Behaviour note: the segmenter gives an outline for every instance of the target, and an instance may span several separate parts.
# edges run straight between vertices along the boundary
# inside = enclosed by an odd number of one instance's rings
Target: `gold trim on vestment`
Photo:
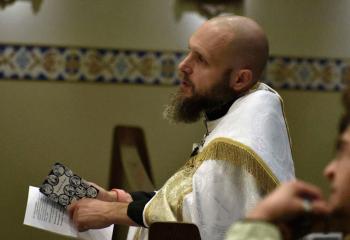
[[[257,183],[258,188],[267,193],[273,190],[279,183],[279,181],[265,162],[249,147],[237,141],[226,138],[216,138],[209,143],[199,154],[189,159],[183,167],[171,177],[152,199],[148,204],[144,210],[146,225],[151,226],[149,225],[155,222],[171,221],[182,222],[183,220],[182,212],[183,210],[183,201],[185,196],[192,191],[192,179],[195,172],[204,161],[209,160],[218,160],[231,161],[235,166],[240,166],[252,175],[253,175]]]
[[[136,230],[135,234],[133,239],[136,240],[140,240],[141,238],[142,231],[142,227],[138,227]]]
[[[246,145],[234,140],[227,138],[220,137],[222,138],[217,138],[212,141],[205,147],[201,153],[201,159],[206,160],[210,159],[232,161],[236,165],[240,166],[252,175],[253,175],[261,189],[266,192],[271,192],[279,183],[279,181],[270,168],[251,148]]]
[[[293,156],[293,146],[291,138],[288,124],[285,112],[284,103],[283,99],[278,95],[279,98],[281,103],[282,112],[285,123],[288,136],[289,143],[291,151],[291,155]]]

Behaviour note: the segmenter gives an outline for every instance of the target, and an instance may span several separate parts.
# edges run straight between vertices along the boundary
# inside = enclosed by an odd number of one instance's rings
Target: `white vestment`
[[[143,212],[144,226],[149,226],[155,222],[164,221],[191,222],[198,226],[202,240],[217,240],[224,239],[226,232],[232,223],[245,215],[264,195],[272,190],[282,181],[294,179],[294,170],[288,129],[284,115],[282,99],[274,90],[262,83],[258,83],[253,89],[235,101],[224,116],[207,124],[209,134],[206,136],[198,154],[190,159],[179,171],[175,173],[146,205]],[[147,229],[132,227],[129,232],[128,239],[147,239]]]

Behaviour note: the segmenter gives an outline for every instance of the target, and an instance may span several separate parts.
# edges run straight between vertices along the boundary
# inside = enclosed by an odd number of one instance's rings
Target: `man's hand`
[[[292,218],[302,214],[306,211],[316,214],[328,214],[330,210],[323,198],[320,190],[316,187],[307,183],[300,181],[290,181],[292,182],[285,183],[280,186],[257,205],[247,216],[248,219],[252,219],[268,221],[278,221]],[[304,205],[307,203],[307,206]]]
[[[86,198],[74,202],[68,207],[68,211],[71,218],[74,224],[79,231],[85,231],[89,229],[97,229],[104,228],[112,224],[136,225],[127,215],[128,203],[112,202],[103,201],[95,199],[90,199]]]
[[[133,200],[130,194],[125,191],[121,189],[114,189],[110,191],[108,191],[96,184],[91,182],[88,183],[90,184],[97,188],[99,191],[97,198],[98,199],[102,201],[113,202],[122,202],[129,203],[133,201]]]

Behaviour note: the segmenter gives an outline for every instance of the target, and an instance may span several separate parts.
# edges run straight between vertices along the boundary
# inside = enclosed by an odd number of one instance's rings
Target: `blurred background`
[[[199,142],[205,130],[202,122],[189,125],[171,125],[162,118],[162,112],[170,94],[176,90],[176,65],[186,51],[189,37],[206,19],[220,13],[227,12],[252,17],[263,27],[269,37],[271,59],[264,80],[274,86],[283,98],[293,144],[293,151],[297,177],[319,185],[327,192],[327,184],[322,175],[323,168],[333,156],[338,120],[342,112],[341,103],[341,89],[348,78],[347,66],[350,54],[350,23],[348,19],[350,12],[350,0],[283,0],[209,0],[127,0],[58,0],[0,0],[0,165],[1,213],[0,217],[1,239],[64,239],[66,238],[22,225],[26,206],[28,185],[39,186],[54,162],[61,162],[86,179],[108,187],[112,148],[113,128],[118,125],[139,126],[144,130],[155,186],[159,187],[188,159],[193,142]],[[128,72],[118,78],[107,72],[98,76],[93,75],[101,59],[106,60],[109,55],[123,56],[130,69],[133,58],[138,73]],[[160,70],[147,71],[159,61],[170,58],[170,64],[170,75],[162,74],[157,75]],[[92,55],[86,56],[91,65],[74,65],[77,59],[94,48],[101,58]],[[58,56],[44,60],[47,65],[41,63],[43,54],[48,52]],[[35,64],[45,66],[47,75],[39,74]],[[63,65],[56,59],[65,59],[71,63]],[[86,75],[77,75],[76,71],[85,71]],[[151,60],[143,61],[146,54]]]

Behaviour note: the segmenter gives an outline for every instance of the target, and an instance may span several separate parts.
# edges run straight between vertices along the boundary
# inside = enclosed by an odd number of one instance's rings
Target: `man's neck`
[[[232,105],[237,99],[239,97],[235,97],[231,99],[220,105],[209,109],[205,111],[205,117],[206,121],[212,121],[218,119],[222,117],[227,113],[229,109]]]

